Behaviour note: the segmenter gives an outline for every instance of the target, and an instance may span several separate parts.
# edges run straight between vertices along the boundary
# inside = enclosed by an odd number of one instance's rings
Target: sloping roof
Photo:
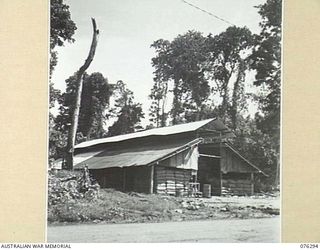
[[[75,155],[73,161],[74,165],[76,165],[85,161],[102,152],[104,151],[102,150],[98,150],[100,151],[92,151],[84,152],[80,154]]]
[[[236,150],[228,143],[224,142],[226,143],[223,143],[224,146],[228,148],[240,158],[253,168],[258,172],[262,174],[267,177],[269,176],[261,170],[259,168],[249,161]]]
[[[166,127],[156,128],[143,131],[116,136],[105,138],[88,141],[83,142],[75,146],[76,149],[84,148],[100,144],[115,142],[125,141],[126,140],[144,137],[158,135],[169,135],[187,132],[195,131],[206,125],[211,122],[215,121],[217,129],[222,130],[226,130],[227,128],[218,118],[214,118],[204,120],[177,125]]]
[[[74,169],[81,168],[85,165],[87,165],[89,169],[101,169],[115,167],[124,167],[137,166],[150,165],[184,151],[195,145],[200,143],[202,139],[194,139],[196,140],[188,141],[184,140],[180,141],[164,143],[159,145],[159,143],[153,141],[142,145],[136,145],[124,148],[104,150],[103,152],[99,153],[84,161],[74,166]],[[76,156],[82,156],[80,154]]]

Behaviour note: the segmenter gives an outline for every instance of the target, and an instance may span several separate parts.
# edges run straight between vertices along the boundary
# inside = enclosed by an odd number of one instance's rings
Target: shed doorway
[[[221,174],[220,159],[206,156],[201,156],[200,154],[198,165],[198,179],[200,183],[200,189],[203,193],[203,185],[206,184],[210,184],[211,186],[211,195],[216,196],[220,196],[221,194]]]
[[[126,167],[122,168],[118,167],[99,169],[96,170],[94,169],[89,170],[93,178],[97,180],[101,188],[112,188],[120,191],[127,192],[131,192],[131,191],[143,193],[152,193],[151,188],[152,190],[151,180],[153,179],[152,172],[152,167],[142,166],[133,166],[131,167]]]

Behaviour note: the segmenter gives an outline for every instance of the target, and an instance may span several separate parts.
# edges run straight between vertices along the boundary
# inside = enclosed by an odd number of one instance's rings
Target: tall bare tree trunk
[[[94,18],[92,18],[93,32],[93,36],[91,45],[89,53],[87,58],[84,63],[80,68],[77,73],[76,84],[77,88],[76,93],[76,98],[75,105],[72,116],[71,126],[69,130],[68,136],[67,151],[66,159],[67,169],[73,170],[73,160],[74,150],[76,135],[78,124],[79,114],[81,101],[81,97],[83,81],[83,75],[90,65],[94,57],[98,40],[99,31],[97,28],[96,23]]]
[[[238,122],[237,116],[239,112],[239,104],[241,97],[241,95],[244,93],[241,93],[241,85],[245,79],[245,64],[244,60],[240,59],[238,66],[237,78],[236,78],[233,89],[232,98],[232,104],[230,108],[230,115],[232,127],[231,127],[234,131],[237,127],[237,120]]]
[[[168,83],[165,83],[164,94],[163,92],[162,107],[161,119],[160,125],[161,127],[165,127],[166,125],[166,118],[167,120],[166,116],[165,109],[167,94],[168,90]]]

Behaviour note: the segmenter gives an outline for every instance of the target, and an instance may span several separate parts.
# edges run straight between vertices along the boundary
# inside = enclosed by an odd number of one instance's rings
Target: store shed
[[[204,184],[211,184],[211,195],[221,195],[225,190],[242,195],[253,195],[253,176],[261,171],[242,156],[228,144],[223,142],[235,135],[217,118],[211,119],[166,127],[147,130],[129,134],[88,141],[75,145],[75,170],[87,166],[91,174],[103,188],[113,188],[124,191],[131,191],[147,193],[174,194],[190,191],[190,182],[199,182],[202,192]]]
[[[198,160],[198,145],[202,139],[193,139],[195,140],[185,139],[173,140],[169,138],[159,138],[155,141],[154,138],[145,138],[138,143],[126,142],[109,145],[104,145],[104,149],[98,152],[92,151],[93,155],[75,166],[75,169],[82,168],[87,165],[92,175],[103,188],[113,188],[124,191],[131,191],[147,193],[162,193],[175,194],[178,190],[187,192],[192,173],[197,172]],[[85,156],[88,157],[88,152]]]

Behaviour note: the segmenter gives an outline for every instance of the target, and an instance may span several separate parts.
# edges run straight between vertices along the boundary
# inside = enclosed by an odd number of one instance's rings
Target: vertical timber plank
[[[154,179],[154,165],[152,165],[150,169],[150,187],[149,191],[151,195],[153,193]]]

